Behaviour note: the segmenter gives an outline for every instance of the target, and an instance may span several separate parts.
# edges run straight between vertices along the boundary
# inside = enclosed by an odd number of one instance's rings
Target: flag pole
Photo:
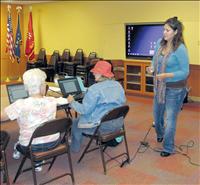
[[[19,19],[20,13],[22,9],[22,7],[21,6],[17,6],[16,9],[17,10],[17,14],[18,18]],[[17,81],[21,82],[22,80],[20,74],[20,63],[18,61],[19,68],[18,66],[19,70],[19,76]],[[19,60],[20,60],[20,59],[19,58]],[[18,21],[19,21],[19,20],[18,20]]]
[[[11,10],[11,5],[9,5],[7,6],[8,14],[9,14]],[[5,82],[10,82],[10,80],[8,76],[6,76]],[[7,71],[7,73],[9,73],[9,69],[8,71],[9,67],[8,66]]]

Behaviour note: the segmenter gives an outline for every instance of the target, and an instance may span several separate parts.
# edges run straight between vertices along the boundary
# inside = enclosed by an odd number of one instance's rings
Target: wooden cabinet
[[[124,87],[126,92],[137,93],[137,94],[148,95],[152,96],[153,94],[153,76],[146,73],[146,69],[150,64],[152,62],[145,60],[134,60],[132,61],[124,61]]]

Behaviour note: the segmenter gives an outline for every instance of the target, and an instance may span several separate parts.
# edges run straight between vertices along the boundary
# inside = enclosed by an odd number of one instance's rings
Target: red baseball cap
[[[91,71],[92,73],[96,74],[100,74],[105,77],[112,78],[110,77],[114,77],[114,75],[111,70],[112,67],[111,64],[106,61],[101,60],[100,62],[99,60]]]

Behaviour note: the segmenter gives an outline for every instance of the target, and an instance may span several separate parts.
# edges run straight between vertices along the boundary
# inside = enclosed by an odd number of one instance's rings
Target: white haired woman
[[[20,150],[26,151],[31,137],[36,128],[46,121],[52,120],[56,118],[57,104],[68,104],[67,99],[63,98],[46,97],[46,86],[45,81],[47,77],[45,73],[39,69],[30,69],[23,74],[23,80],[25,87],[29,94],[29,97],[25,99],[20,99],[16,101],[4,109],[1,113],[1,121],[12,120],[16,119],[20,129],[19,134],[19,140],[16,148],[20,148]],[[32,150],[36,151],[46,151],[50,148],[55,147],[59,142],[59,133],[51,135],[37,138],[33,140]],[[12,156],[16,159],[20,158],[20,153],[15,150]],[[41,171],[42,167],[38,167],[35,171]]]

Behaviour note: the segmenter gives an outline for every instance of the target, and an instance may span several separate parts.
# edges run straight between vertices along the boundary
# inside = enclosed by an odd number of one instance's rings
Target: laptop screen
[[[58,82],[59,86],[64,97],[66,97],[70,94],[77,94],[81,92],[81,89],[78,81],[77,78],[67,78],[63,79],[59,79]]]
[[[8,96],[10,104],[14,102],[19,99],[26,98],[28,97],[28,92],[26,91],[23,83],[19,83],[17,84],[10,84],[6,85],[7,89]]]

